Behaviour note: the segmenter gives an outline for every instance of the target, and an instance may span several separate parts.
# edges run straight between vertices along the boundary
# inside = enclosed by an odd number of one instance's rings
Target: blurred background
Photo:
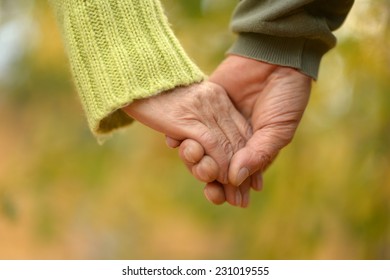
[[[46,1],[20,0],[0,0],[0,259],[390,259],[390,2],[386,0],[357,0],[343,28],[336,33],[339,39],[338,47],[324,57],[318,82],[314,86],[311,101],[294,141],[281,154],[265,175],[265,190],[260,193],[253,193],[250,208],[243,210],[226,205],[214,207],[203,198],[203,186],[190,175],[180,161],[176,151],[166,148],[163,136],[137,123],[117,134],[103,146],[99,146],[89,131],[74,88],[55,19]],[[206,73],[211,73],[235,38],[227,28],[236,0],[164,0],[164,6],[176,33],[188,52]]]

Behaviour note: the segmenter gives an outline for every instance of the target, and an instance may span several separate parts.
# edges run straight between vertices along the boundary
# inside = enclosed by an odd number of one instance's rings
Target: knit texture
[[[269,35],[252,33],[241,33],[233,46],[229,49],[229,53],[251,58],[273,64],[290,67],[298,69],[303,73],[315,79],[317,79],[319,67],[322,57],[330,48],[323,45],[321,42],[310,40],[303,38],[294,38],[270,36]]]
[[[158,0],[49,0],[55,9],[59,24],[63,34],[64,40],[76,86],[82,101],[91,130],[97,136],[105,134],[131,123],[132,119],[119,109],[138,99],[146,98],[178,86],[183,86],[202,81],[205,76],[186,54],[170,28],[168,21]]]
[[[336,38],[331,32],[341,26],[353,4],[354,0],[275,0],[271,1],[265,0],[241,0],[238,5],[233,17],[231,25],[234,32],[238,33],[238,39],[228,52],[275,64],[292,67],[316,79],[321,59],[326,52],[336,45]]]

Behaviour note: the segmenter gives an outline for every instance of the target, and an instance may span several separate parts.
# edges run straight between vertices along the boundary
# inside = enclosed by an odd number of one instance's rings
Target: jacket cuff
[[[229,50],[228,53],[247,57],[273,64],[295,68],[314,79],[317,79],[320,62],[323,55],[327,52],[329,48],[318,41],[302,38],[289,38],[272,36],[263,34],[251,33],[239,33],[237,40]]]
[[[176,87],[189,85],[204,80],[204,74],[188,57],[173,33],[159,1],[155,0],[135,0],[131,1],[117,0],[108,1],[104,0],[87,1],[83,0],[53,0],[59,22],[63,35],[77,89],[83,104],[91,130],[96,135],[104,134],[131,123],[132,119],[119,109],[135,100],[145,98]]]

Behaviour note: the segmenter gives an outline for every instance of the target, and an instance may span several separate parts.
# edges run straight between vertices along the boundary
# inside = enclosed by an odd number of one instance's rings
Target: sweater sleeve
[[[241,0],[236,9],[231,24],[232,30],[238,34],[237,40],[231,48],[228,53],[240,55],[271,63],[295,68],[316,79],[318,74],[319,65],[323,55],[336,44],[336,38],[331,32],[341,26],[353,4],[354,0],[276,0],[272,1],[260,0]]]
[[[172,32],[159,0],[49,0],[55,10],[64,41],[76,87],[81,99],[92,132],[97,136],[105,134],[131,123],[132,119],[119,109],[135,100],[148,97],[173,88],[199,82],[204,79],[204,75],[186,54]]]

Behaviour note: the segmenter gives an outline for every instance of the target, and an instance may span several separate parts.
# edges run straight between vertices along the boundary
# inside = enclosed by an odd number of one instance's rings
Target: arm
[[[238,38],[229,53],[251,58],[261,61],[297,69],[313,78],[317,78],[319,65],[323,55],[337,43],[332,31],[336,29],[343,23],[354,1],[350,0],[294,0],[290,1],[282,0],[269,1],[259,0],[242,0],[237,7],[232,20],[231,25],[234,32],[238,33]]]
[[[233,205],[245,207],[249,200],[249,191],[248,184],[258,191],[263,185],[261,175],[283,147],[291,141],[306,107],[311,89],[311,78],[316,79],[321,58],[330,48],[334,47],[336,40],[332,32],[342,24],[353,3],[351,0],[276,0],[272,1],[258,0],[242,0],[237,7],[232,22],[233,31],[238,32],[238,39],[230,50],[230,54],[211,76],[209,80],[224,87],[238,110],[250,121],[254,133],[245,146],[234,155],[229,166],[229,181],[240,188],[236,189],[230,186],[213,183],[206,185],[205,192],[209,200],[217,204],[226,200]],[[247,180],[248,175],[253,175]]]
[[[120,109],[135,100],[152,96],[158,93],[172,89],[178,86],[188,85],[204,80],[204,75],[186,54],[175,37],[163,12],[160,2],[156,0],[50,0],[55,10],[64,40],[76,86],[84,107],[91,130],[96,135],[101,135],[131,123],[132,119]]]
[[[203,74],[188,57],[175,37],[164,14],[159,0],[51,0],[56,12],[63,35],[76,85],[92,131],[96,135],[100,137],[104,134],[130,123],[134,118],[152,128],[159,131],[180,142],[186,139],[193,139],[199,142],[207,155],[201,161],[207,163],[212,159],[217,163],[213,169],[199,170],[194,164],[192,169],[196,177],[208,182],[217,179],[226,183],[229,162],[234,152],[243,146],[249,129],[245,119],[237,112],[223,89],[215,84],[205,82],[198,83],[204,79]]]

